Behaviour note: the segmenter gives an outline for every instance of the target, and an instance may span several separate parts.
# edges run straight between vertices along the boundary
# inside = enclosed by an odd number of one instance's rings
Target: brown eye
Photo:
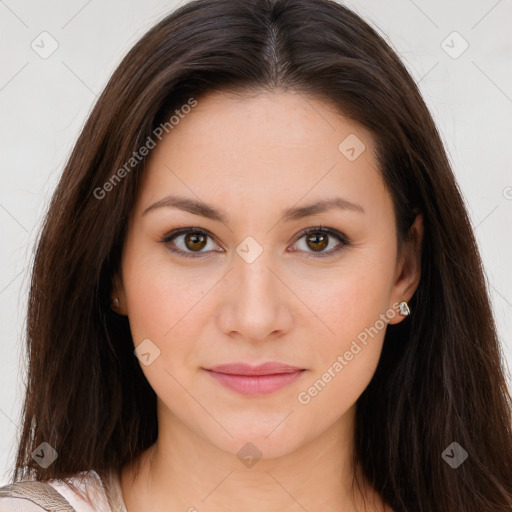
[[[207,231],[190,228],[181,228],[165,236],[161,241],[167,248],[170,251],[184,257],[194,257],[209,256],[212,251],[217,252],[222,252],[218,245],[214,243],[213,238]]]
[[[328,243],[329,236],[327,234],[318,232],[319,233],[315,233],[307,235],[306,238],[308,246],[316,252],[321,251],[327,247]]]
[[[349,244],[348,239],[341,233],[335,230],[318,227],[314,227],[304,231],[295,244],[301,252],[312,254],[316,257],[321,257],[333,255]]]
[[[188,233],[184,238],[184,242],[187,248],[193,251],[199,251],[205,247],[207,242],[206,243],[207,236],[201,233]]]

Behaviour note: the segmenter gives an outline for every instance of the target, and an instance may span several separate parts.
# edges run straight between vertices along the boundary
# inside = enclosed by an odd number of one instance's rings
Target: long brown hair
[[[195,0],[180,7],[152,28],[127,55],[112,76],[80,134],[49,206],[34,258],[27,318],[28,377],[22,429],[13,481],[32,475],[41,480],[68,477],[83,470],[119,470],[155,442],[157,435],[156,397],[136,359],[127,319],[111,313],[109,296],[113,273],[118,269],[128,218],[132,210],[144,159],[126,166],[162,122],[191,98],[201,102],[201,94],[215,90],[233,90],[243,94],[265,90],[288,90],[321,98],[370,130],[375,138],[380,171],[393,199],[399,243],[404,240],[416,212],[423,212],[425,227],[420,285],[411,301],[413,316],[387,328],[382,355],[375,375],[357,402],[355,459],[374,488],[396,511],[427,512],[471,510],[477,512],[510,510],[512,503],[512,452],[511,399],[504,376],[502,358],[479,253],[464,204],[435,124],[413,80],[391,47],[368,24],[344,6],[329,0]],[[59,453],[57,459],[45,469],[32,458],[32,451],[45,441]],[[441,455],[455,441],[468,453],[468,459],[454,470]],[[123,167],[122,179],[111,178]]]

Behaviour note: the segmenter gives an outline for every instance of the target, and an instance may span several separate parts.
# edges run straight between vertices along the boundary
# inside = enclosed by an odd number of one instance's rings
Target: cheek
[[[147,366],[141,358],[141,367],[148,381],[159,396],[179,401],[185,399],[181,385],[189,388],[194,377],[194,369],[200,366],[199,355],[205,352],[198,345],[202,338],[201,334],[210,317],[207,293],[213,289],[219,276],[210,270],[208,273],[196,266],[178,266],[172,263],[164,251],[127,251],[123,264],[123,276],[130,327],[135,347],[143,346],[143,341],[158,356]]]
[[[330,275],[326,275],[321,281],[317,280],[318,287],[308,287],[303,294],[307,299],[307,303],[325,325],[324,333],[330,341],[328,347],[337,350],[341,350],[361,333],[375,324],[388,309],[390,294],[392,287],[393,266],[391,260],[386,263],[384,257],[379,259],[367,258],[345,266]]]
[[[200,301],[206,289],[190,281],[191,273],[177,271],[165,261],[150,259],[134,253],[131,257],[127,257],[123,266],[123,275],[129,320],[134,346],[150,353],[149,365],[139,356],[143,373],[158,396],[181,407],[187,399],[182,386],[189,388],[191,376],[188,372],[189,366],[194,364],[194,355],[197,350],[196,340],[200,339],[200,333],[206,319],[200,318],[203,314],[200,305]]]
[[[123,266],[123,276],[130,324],[135,345],[140,338],[150,338],[162,345],[169,343],[175,333],[186,328],[190,334],[197,328],[197,323],[190,322],[190,318],[199,315],[202,308],[194,309],[211,285],[200,274],[191,269],[179,268],[171,264],[163,251],[154,251],[150,253],[138,252],[127,253]]]
[[[319,336],[311,353],[315,363],[309,379],[301,390],[302,394],[297,397],[299,404],[310,409],[307,413],[322,414],[327,419],[333,420],[353,405],[367,386],[374,374],[378,364],[388,323],[391,317],[388,305],[392,279],[393,263],[392,256],[386,258],[371,258],[349,266],[331,279],[326,279],[322,288],[315,288],[308,291],[308,304],[324,324],[317,332],[323,332],[323,336]]]
[[[305,414],[316,417],[321,417],[324,424],[334,422],[354,405],[371,380],[378,365],[382,349],[387,323],[381,315],[386,315],[385,293],[380,294],[374,285],[364,286],[351,280],[347,280],[331,288],[331,299],[320,309],[323,320],[330,328],[329,334],[318,339],[311,353],[311,360],[314,360],[309,377],[304,383],[297,397],[297,401]]]

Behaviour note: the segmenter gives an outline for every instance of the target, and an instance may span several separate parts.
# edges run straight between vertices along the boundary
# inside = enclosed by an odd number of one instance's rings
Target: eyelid
[[[348,238],[342,233],[334,229],[320,225],[303,229],[294,239],[293,244],[296,244],[300,239],[309,234],[314,233],[323,233],[338,240],[340,245],[329,251],[316,253],[312,251],[311,252],[305,251],[311,257],[316,258],[327,257],[336,253],[344,247],[350,244]],[[174,239],[184,234],[193,233],[203,234],[210,238],[218,245],[216,238],[209,230],[202,228],[190,226],[173,230],[162,237],[161,242],[168,245]],[[211,254],[212,251],[206,251],[190,252],[168,247],[168,250],[174,253],[187,258],[194,258],[205,257]],[[302,252],[294,250],[293,252]]]
[[[328,257],[332,255],[336,254],[344,247],[349,245],[348,237],[334,228],[330,228],[320,225],[312,227],[303,230],[297,235],[295,239],[294,244],[298,242],[302,238],[307,235],[313,233],[323,233],[328,235],[329,237],[336,238],[341,244],[334,248],[328,251],[323,251],[315,253],[314,251],[306,251],[307,257],[312,257],[316,259],[324,257]]]
[[[166,245],[176,238],[184,234],[190,233],[194,233],[203,234],[213,240],[216,244],[220,246],[216,241],[216,237],[208,230],[203,228],[195,227],[190,226],[173,230],[165,235],[160,241]],[[211,251],[204,252],[200,251],[196,253],[192,252],[184,251],[180,249],[167,247],[170,252],[177,254],[186,258],[195,258],[204,257],[208,256]]]

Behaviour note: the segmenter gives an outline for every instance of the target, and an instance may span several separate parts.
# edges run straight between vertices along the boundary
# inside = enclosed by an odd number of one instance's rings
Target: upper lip
[[[238,375],[269,375],[276,374],[291,373],[303,370],[303,368],[301,368],[278,362],[268,362],[258,365],[253,365],[241,362],[224,364],[209,368],[204,368],[207,370],[225,374]]]

